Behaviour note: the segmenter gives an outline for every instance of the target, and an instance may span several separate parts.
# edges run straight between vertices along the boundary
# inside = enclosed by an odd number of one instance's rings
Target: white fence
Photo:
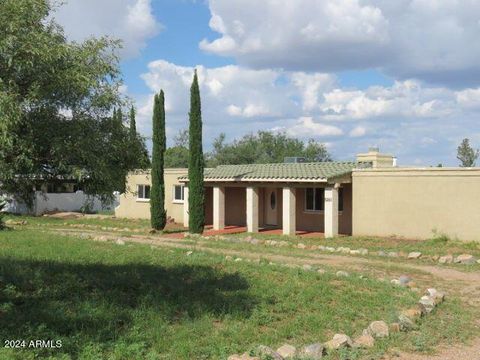
[[[52,211],[80,211],[88,205],[88,211],[95,212],[103,210],[113,210],[119,203],[119,195],[115,194],[114,203],[103,206],[99,198],[89,196],[80,191],[73,193],[44,193],[37,191],[34,196],[33,206],[31,210],[22,202],[12,197],[6,197],[7,205],[4,211],[13,213],[39,215]]]

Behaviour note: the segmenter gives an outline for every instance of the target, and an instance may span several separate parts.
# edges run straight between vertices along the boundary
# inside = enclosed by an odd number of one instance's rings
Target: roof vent
[[[307,160],[303,157],[285,157],[284,159],[284,163],[305,163],[306,161]]]

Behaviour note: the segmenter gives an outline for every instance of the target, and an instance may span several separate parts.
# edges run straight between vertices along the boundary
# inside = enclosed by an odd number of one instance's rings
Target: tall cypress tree
[[[121,108],[119,108],[116,112],[116,120],[119,124],[123,124],[123,114]]]
[[[166,224],[166,213],[164,205],[165,197],[164,170],[164,155],[166,148],[165,119],[164,100],[164,93],[161,89],[160,94],[156,94],[154,99],[153,120],[153,133],[152,140],[153,144],[152,151],[152,165],[151,174],[152,184],[150,196],[151,225],[154,230],[162,230]]]
[[[191,87],[190,95],[189,130],[189,166],[188,170],[189,184],[189,233],[202,233],[204,229],[205,218],[204,209],[205,204],[204,187],[204,159],[202,145],[202,127],[201,106],[200,93],[196,69]]]
[[[135,110],[133,106],[133,104],[131,107],[129,116],[130,124],[129,130],[131,139],[132,141],[136,141],[137,133],[136,127]]]

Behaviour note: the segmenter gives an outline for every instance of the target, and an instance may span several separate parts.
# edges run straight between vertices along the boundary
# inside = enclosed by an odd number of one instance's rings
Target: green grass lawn
[[[47,339],[62,340],[63,348],[50,350],[0,350],[1,358],[25,359],[38,357],[96,359],[223,359],[234,352],[243,352],[261,344],[276,346],[286,342],[296,345],[328,340],[336,331],[356,335],[371,321],[377,319],[393,320],[397,310],[413,305],[417,296],[410,291],[373,280],[363,280],[356,276],[342,278],[263,264],[224,261],[223,257],[197,253],[187,256],[184,251],[155,249],[142,245],[120,245],[74,239],[27,230],[0,232],[0,261],[1,290],[0,327],[1,339]]]
[[[83,217],[71,219],[61,219],[44,216],[37,217],[31,216],[25,216],[9,215],[5,217],[6,221],[10,220],[16,222],[26,221],[26,227],[65,227],[84,226],[85,229],[101,230],[103,229],[109,231],[116,230],[122,233],[132,233],[138,231],[145,233],[148,233],[151,229],[150,220],[146,219],[135,219],[117,218],[113,216],[103,215],[106,217],[101,217],[86,215]],[[183,226],[179,224],[167,224],[164,232],[175,232],[184,230]]]

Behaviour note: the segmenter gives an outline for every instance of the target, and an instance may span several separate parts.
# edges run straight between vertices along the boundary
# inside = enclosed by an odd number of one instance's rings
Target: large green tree
[[[188,168],[189,156],[189,151],[188,147],[189,139],[189,133],[186,129],[180,131],[174,138],[174,146],[167,148],[165,155],[165,168]]]
[[[292,138],[283,133],[261,131],[256,134],[248,134],[239,139],[229,143],[225,143],[225,134],[222,134],[214,140],[213,146],[213,150],[208,156],[208,165],[213,167],[218,165],[227,164],[273,163],[278,163],[283,162],[285,157],[291,157],[295,156],[304,157],[308,162],[331,161],[331,157],[324,144],[319,143],[312,139],[305,143],[301,139]]]
[[[478,158],[480,153],[478,149],[476,151],[470,144],[470,142],[468,138],[464,138],[458,147],[457,150],[457,159],[460,160],[460,166],[463,167],[473,167],[476,165],[476,161]]]
[[[189,133],[189,152],[190,150],[188,173],[189,182],[188,186],[189,196],[188,206],[189,212],[189,232],[194,233],[202,233],[204,229],[205,218],[204,209],[205,205],[204,186],[204,161],[202,141],[202,127],[201,104],[200,93],[196,69],[190,91]]]
[[[75,178],[88,194],[99,195],[105,200],[111,199],[113,191],[123,189],[126,175],[132,166],[126,153],[129,139],[128,129],[114,120],[111,114],[113,106],[121,106],[123,102],[120,92],[121,81],[117,53],[119,42],[108,38],[90,39],[81,43],[67,41],[61,27],[53,21],[51,2],[47,0],[1,0],[0,5],[0,176],[3,191],[17,194],[31,204],[32,189],[41,181],[48,181],[52,179]]]
[[[161,230],[166,226],[165,195],[164,170],[164,155],[166,147],[165,120],[164,93],[162,89],[159,94],[156,94],[154,98],[153,121],[152,152],[152,165],[151,174],[152,186],[150,194],[150,201],[151,223],[152,229]]]

